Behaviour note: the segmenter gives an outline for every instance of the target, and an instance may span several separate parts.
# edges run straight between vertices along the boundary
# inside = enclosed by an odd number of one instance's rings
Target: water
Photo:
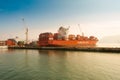
[[[0,52],[0,80],[120,80],[120,54],[118,53],[107,53],[89,52],[71,51],[64,51],[46,50],[48,51],[42,50],[13,50],[1,49]]]

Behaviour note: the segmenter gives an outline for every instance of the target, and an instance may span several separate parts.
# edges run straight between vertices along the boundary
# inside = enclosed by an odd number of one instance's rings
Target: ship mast
[[[25,33],[26,37],[25,44],[28,44],[28,27],[26,27],[26,24],[24,18],[22,20],[24,25],[26,28],[26,32]]]

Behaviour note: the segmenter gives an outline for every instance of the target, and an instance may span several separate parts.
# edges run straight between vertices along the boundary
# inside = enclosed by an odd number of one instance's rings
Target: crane
[[[25,22],[24,18],[22,18],[23,23],[26,28],[26,32],[25,33],[26,37],[25,44],[28,44],[28,28]]]
[[[82,36],[84,36],[84,33],[83,33],[81,28],[79,23],[78,26]]]

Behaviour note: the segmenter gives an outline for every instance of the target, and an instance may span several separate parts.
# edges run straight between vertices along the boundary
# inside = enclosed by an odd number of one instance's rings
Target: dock
[[[120,48],[116,47],[111,48],[113,47],[108,48],[110,47],[7,47],[10,49],[28,49],[41,50],[58,50],[71,51],[80,51],[93,52],[107,52],[116,53],[120,53]]]

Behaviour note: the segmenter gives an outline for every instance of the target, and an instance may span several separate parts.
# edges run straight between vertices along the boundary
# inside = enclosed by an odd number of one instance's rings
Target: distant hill
[[[120,44],[120,35],[115,35],[113,36],[108,36],[104,37],[98,41],[100,42],[98,43],[113,43]]]

